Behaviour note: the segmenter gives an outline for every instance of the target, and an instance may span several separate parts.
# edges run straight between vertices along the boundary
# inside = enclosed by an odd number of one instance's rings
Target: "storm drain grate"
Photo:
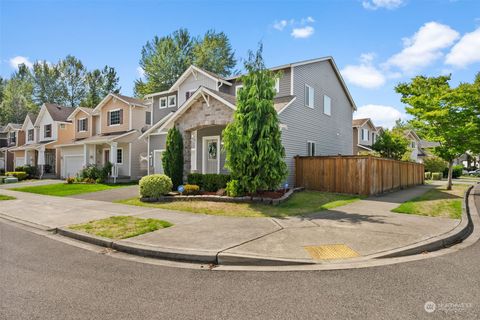
[[[309,253],[313,260],[318,260],[341,259],[352,258],[360,256],[358,253],[346,245],[344,244],[327,244],[329,245],[311,246],[304,246],[305,250]]]

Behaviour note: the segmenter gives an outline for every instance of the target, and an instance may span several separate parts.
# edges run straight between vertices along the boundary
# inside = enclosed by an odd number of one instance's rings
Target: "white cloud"
[[[314,23],[315,21],[315,19],[313,17],[309,16],[306,18],[301,19],[301,22],[299,22],[303,25],[310,23]]]
[[[310,26],[305,26],[307,27],[298,28],[294,28],[291,33],[291,36],[295,38],[307,38],[313,35],[314,33],[314,28]]]
[[[288,24],[287,20],[281,20],[279,21],[275,21],[275,23],[273,25],[274,28],[280,31],[284,31],[283,30],[287,25]]]
[[[137,73],[140,78],[144,78],[145,74],[145,72],[143,68],[139,66],[138,66],[136,70],[137,70]]]
[[[395,121],[399,119],[405,119],[406,115],[395,108],[391,106],[370,104],[368,104],[358,108],[353,117],[357,119],[362,118],[371,118],[375,126],[381,126],[385,128],[391,128],[395,125]]]
[[[447,64],[463,68],[470,64],[477,62],[480,62],[480,28],[477,28],[475,31],[465,34],[453,47],[446,57],[445,62]]]
[[[452,45],[459,37],[459,33],[448,26],[435,22],[428,22],[421,27],[412,37],[403,39],[404,49],[398,53],[389,58],[385,65],[386,68],[393,66],[400,68],[404,72],[410,73],[429,65],[439,58],[443,55],[442,50]]]
[[[344,68],[341,71],[342,76],[349,82],[357,86],[369,89],[377,88],[385,84],[386,78],[383,73],[372,64],[375,54],[371,53],[361,54],[359,65],[348,65]]]
[[[28,68],[32,68],[33,67],[33,63],[27,58],[29,57],[17,56],[12,58],[9,61],[11,67],[15,69],[17,69],[20,64],[25,64]]]
[[[375,10],[379,8],[394,9],[398,8],[399,7],[404,4],[405,0],[365,0],[362,2],[362,6],[366,9]]]

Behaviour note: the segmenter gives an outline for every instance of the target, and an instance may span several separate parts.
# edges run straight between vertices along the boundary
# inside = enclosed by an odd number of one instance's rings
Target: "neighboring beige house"
[[[110,93],[93,109],[78,107],[67,119],[73,123],[74,131],[73,138],[56,147],[60,149],[62,168],[61,177],[76,177],[84,167],[90,165],[103,166],[109,162],[113,165],[111,177],[116,179],[135,180],[147,174],[147,167],[148,163],[146,142],[137,139],[147,127],[151,120],[149,107],[140,100],[118,94]]]
[[[417,162],[422,162],[423,160],[422,159],[425,155],[421,147],[421,140],[414,130],[408,130],[404,132],[405,136],[409,141],[409,147],[411,150],[410,160]]]
[[[383,131],[383,128],[377,127],[375,126],[370,118],[365,118],[361,119],[355,119],[352,121],[353,133],[353,154],[356,155],[362,152],[368,152],[372,151],[371,147],[377,139],[379,135],[379,128]]]
[[[62,169],[60,155],[55,146],[73,138],[73,125],[68,119],[69,115],[74,111],[74,108],[66,107],[55,104],[45,103],[40,109],[38,117],[31,114],[27,115],[21,127],[24,143],[13,149],[15,156],[15,162],[16,166],[28,165],[37,167],[40,178],[53,177],[59,177]]]
[[[23,145],[25,141],[25,135],[23,130],[22,132],[22,124],[8,123],[3,129],[3,135],[6,136],[7,141],[5,146],[0,149],[0,151],[2,154],[4,169],[6,172],[10,171],[14,171],[16,166],[23,165],[23,158],[21,157],[16,158],[16,153],[12,150],[19,146]]]

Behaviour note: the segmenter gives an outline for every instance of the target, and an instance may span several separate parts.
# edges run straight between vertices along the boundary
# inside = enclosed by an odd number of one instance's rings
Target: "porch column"
[[[183,145],[184,151],[183,149],[184,163],[184,180],[186,181],[187,177],[191,170],[191,131],[184,131],[182,134],[183,141]]]
[[[118,145],[117,142],[112,142],[110,145],[110,161],[112,164],[112,170],[111,175],[114,179],[114,183],[116,183],[116,179],[118,176],[117,154],[117,149]]]
[[[85,144],[83,146],[84,148],[84,150],[83,157],[84,155],[83,164],[84,167],[88,166],[89,163],[88,162],[89,153],[88,146],[89,145]]]
[[[24,165],[29,165],[28,160],[28,152],[25,148],[24,153]]]
[[[42,177],[44,172],[45,158],[45,147],[42,145],[38,151],[38,165],[40,168],[40,177]]]

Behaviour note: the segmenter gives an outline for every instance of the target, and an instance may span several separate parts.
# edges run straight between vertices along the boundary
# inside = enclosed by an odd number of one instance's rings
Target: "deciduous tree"
[[[372,149],[380,154],[381,157],[398,160],[401,160],[408,150],[409,141],[405,137],[402,133],[388,130],[385,130],[378,138],[374,144],[372,145]]]

